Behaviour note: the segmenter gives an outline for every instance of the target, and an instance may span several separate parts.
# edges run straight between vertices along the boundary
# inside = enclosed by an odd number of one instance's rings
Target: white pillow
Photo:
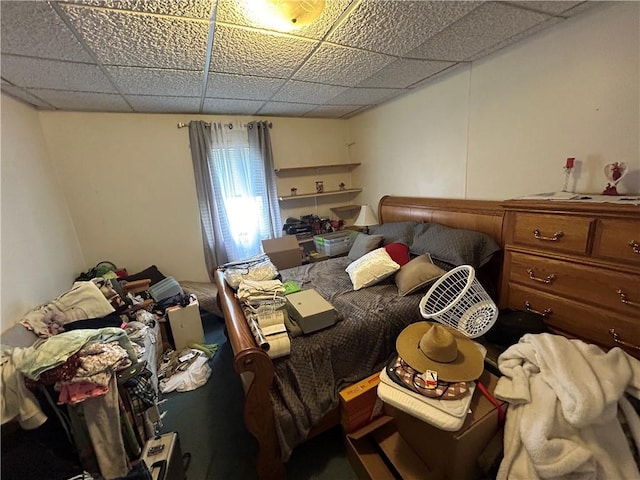
[[[392,259],[383,246],[366,254],[355,261],[348,265],[345,271],[348,273],[353,285],[355,291],[375,284],[390,276],[400,268],[399,264],[392,260]]]

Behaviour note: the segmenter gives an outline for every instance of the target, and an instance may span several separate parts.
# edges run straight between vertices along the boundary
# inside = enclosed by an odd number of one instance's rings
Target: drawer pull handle
[[[628,244],[631,248],[632,247],[633,252],[637,254],[640,254],[640,243],[634,240],[632,240],[628,242]]]
[[[560,238],[564,236],[564,234],[562,231],[558,231],[553,234],[553,236],[549,237],[541,235],[540,230],[536,229],[532,232],[534,233],[534,237],[539,240],[550,241],[556,241],[560,239]]]
[[[614,342],[629,348],[634,348],[632,349],[640,350],[640,346],[627,342],[623,340],[619,339],[618,335],[615,330],[615,329],[611,328],[609,331],[613,338]]]
[[[618,289],[616,293],[618,293],[621,302],[635,307],[640,307],[640,303],[628,300],[626,294],[620,289]]]
[[[532,308],[531,304],[529,301],[525,301],[524,304],[527,311],[540,315],[545,318],[549,317],[552,313],[552,309],[548,308],[541,312],[536,310]]]
[[[532,280],[542,283],[549,284],[553,282],[556,278],[556,275],[552,273],[548,275],[545,279],[541,278],[537,278],[534,273],[533,269],[528,269],[527,272],[529,274],[529,278]]]

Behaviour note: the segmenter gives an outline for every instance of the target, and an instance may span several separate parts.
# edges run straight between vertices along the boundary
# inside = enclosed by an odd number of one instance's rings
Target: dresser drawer
[[[509,281],[560,296],[571,298],[577,301],[584,301],[605,308],[613,309],[623,314],[640,316],[640,275],[548,258],[540,256],[507,251],[505,258],[509,274]]]
[[[614,329],[620,339],[634,345],[640,346],[640,322],[637,316],[626,316],[582,303],[528,288],[509,282],[508,293],[508,306],[515,309],[524,310],[530,309],[540,313],[546,314],[545,323],[584,340],[593,342],[607,347],[620,346],[613,339],[610,329]],[[626,349],[631,353],[637,356],[640,350]]]
[[[622,263],[629,262],[640,265],[640,218],[636,220],[608,219],[599,219],[597,223],[593,252],[594,257],[598,257],[606,259],[612,259]]]
[[[566,252],[584,255],[588,253],[590,232],[594,220],[589,217],[585,217],[551,214],[533,214],[516,212],[513,231],[513,243],[516,244],[532,246],[540,249]]]

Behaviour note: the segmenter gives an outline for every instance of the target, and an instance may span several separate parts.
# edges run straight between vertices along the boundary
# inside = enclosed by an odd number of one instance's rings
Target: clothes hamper
[[[151,472],[153,480],[185,480],[186,476],[184,470],[182,454],[178,435],[175,431],[170,433],[159,435],[147,441],[145,445],[140,459],[143,460]]]

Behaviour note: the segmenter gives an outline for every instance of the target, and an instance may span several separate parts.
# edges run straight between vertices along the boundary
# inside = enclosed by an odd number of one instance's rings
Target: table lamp
[[[369,205],[362,205],[359,212],[358,216],[354,222],[354,226],[363,227],[363,233],[368,234],[369,232],[369,226],[378,224],[376,217]]]

